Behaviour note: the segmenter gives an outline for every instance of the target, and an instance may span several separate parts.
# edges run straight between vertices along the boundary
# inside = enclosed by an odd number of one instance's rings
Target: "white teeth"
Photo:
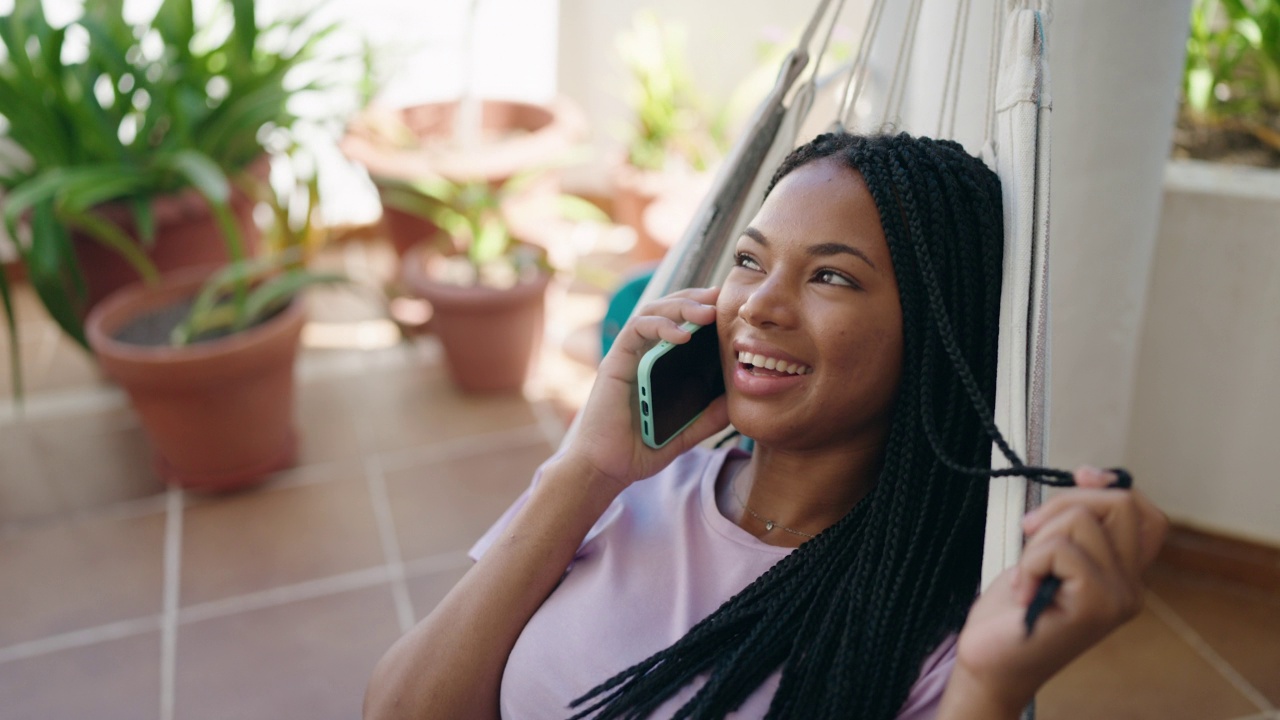
[[[796,363],[792,363],[758,354],[743,351],[738,354],[738,362],[745,364],[795,375],[806,375],[812,373],[812,368]]]

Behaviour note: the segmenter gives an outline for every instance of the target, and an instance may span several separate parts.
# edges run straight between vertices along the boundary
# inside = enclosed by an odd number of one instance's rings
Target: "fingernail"
[[[1034,525],[1039,516],[1039,507],[1026,513],[1022,519],[1022,526],[1025,531],[1030,526]]]
[[[1079,477],[1077,481],[1078,482],[1082,481],[1091,483],[1096,482],[1099,478],[1100,470],[1094,466],[1088,465],[1079,467],[1078,473]]]

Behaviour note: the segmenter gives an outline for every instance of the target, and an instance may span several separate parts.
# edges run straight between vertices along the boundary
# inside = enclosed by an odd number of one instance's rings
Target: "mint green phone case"
[[[658,360],[678,345],[665,340],[649,350],[642,358],[638,370],[638,396],[641,420],[641,436],[646,445],[658,450],[688,428],[700,415],[701,411],[694,415],[677,430],[660,443],[655,437],[655,409],[652,403],[654,396],[651,377],[653,369]],[[691,333],[697,332],[703,326],[690,322],[684,322],[681,327]]]

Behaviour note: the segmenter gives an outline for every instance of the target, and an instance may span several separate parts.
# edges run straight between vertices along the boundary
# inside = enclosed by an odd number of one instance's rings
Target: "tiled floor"
[[[162,490],[149,467],[145,441],[120,392],[100,379],[91,363],[55,335],[28,295],[21,297],[24,337],[38,338],[30,352],[25,419],[17,420],[12,404],[0,399],[0,655],[0,717],[10,720],[326,719],[358,717],[364,683],[374,662],[396,637],[436,604],[469,565],[464,551],[525,486],[533,469],[557,444],[566,419],[590,385],[591,371],[563,351],[588,337],[577,330],[603,314],[603,297],[583,284],[556,291],[540,370],[523,397],[465,398],[448,382],[436,342],[427,336],[407,346],[357,350],[312,342],[299,364],[298,420],[303,439],[300,465],[254,490],[216,499]],[[1145,614],[1062,673],[1042,694],[1040,718],[1107,718],[1214,720],[1280,718],[1280,597],[1160,565],[1153,571]],[[367,339],[380,333],[361,304],[337,295],[313,298],[315,327]],[[357,271],[381,263],[365,249],[347,249],[333,260]]]

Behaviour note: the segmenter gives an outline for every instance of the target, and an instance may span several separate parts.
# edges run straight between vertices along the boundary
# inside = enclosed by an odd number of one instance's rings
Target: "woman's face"
[[[898,288],[876,206],[860,174],[833,158],[817,160],[795,169],[779,182],[736,244],[736,262],[725,281],[716,306],[731,423],[744,434],[773,448],[807,449],[855,442],[860,439],[883,441],[901,372],[902,354],[902,319]]]

